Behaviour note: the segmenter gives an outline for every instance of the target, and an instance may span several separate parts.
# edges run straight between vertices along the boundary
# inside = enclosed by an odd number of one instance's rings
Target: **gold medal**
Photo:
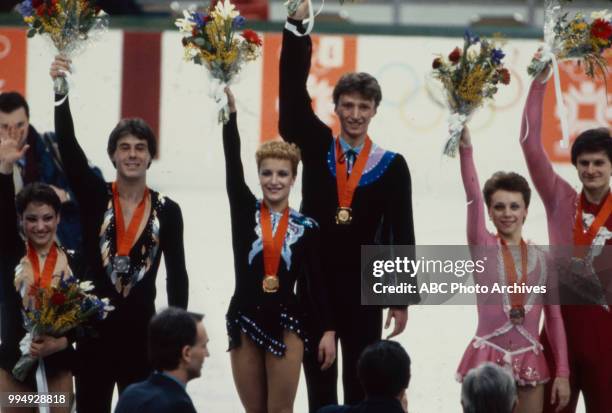
[[[514,325],[518,325],[523,323],[525,315],[525,310],[523,306],[519,307],[514,307],[510,309],[509,314],[510,320]]]
[[[341,225],[348,225],[351,223],[352,219],[352,211],[350,207],[338,207],[337,210],[335,220],[336,224]]]
[[[279,281],[277,276],[275,275],[267,275],[264,277],[263,284],[263,288],[264,292],[269,293],[274,293],[278,291],[279,287]]]

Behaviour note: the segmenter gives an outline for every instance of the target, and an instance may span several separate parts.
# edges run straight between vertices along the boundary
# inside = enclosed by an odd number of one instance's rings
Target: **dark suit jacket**
[[[115,413],[132,413],[136,412],[157,413],[197,413],[189,396],[181,385],[170,378],[158,373],[154,373],[145,381],[130,385],[122,394],[115,409]]]
[[[345,406],[331,405],[319,409],[317,413],[405,413],[400,403],[397,399],[368,399],[358,404],[350,406]]]

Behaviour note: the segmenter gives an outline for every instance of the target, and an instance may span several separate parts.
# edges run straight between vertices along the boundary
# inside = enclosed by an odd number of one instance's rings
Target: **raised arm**
[[[237,115],[235,107],[235,100],[230,90],[228,88],[226,91],[230,108],[230,118],[227,124],[223,125],[223,146],[226,165],[226,187],[232,213],[248,205],[254,205],[256,198],[248,187],[245,181],[243,166],[241,160],[241,152],[240,137],[237,125]]]
[[[547,84],[541,83],[541,77],[537,77],[532,83],[524,109],[521,127],[520,142],[531,178],[548,212],[556,207],[556,199],[573,196],[574,192],[573,188],[554,171],[552,165],[545,152],[541,139],[543,100]]]
[[[329,147],[332,135],[331,129],[317,117],[312,108],[311,100],[307,88],[307,82],[311,65],[312,43],[310,36],[298,37],[286,28],[283,32],[282,48],[280,57],[279,108],[279,130],[282,137],[287,141],[297,144],[303,152],[304,161],[308,163],[310,156],[319,153],[325,153]],[[303,31],[302,21],[289,18],[286,24],[293,26],[299,31]]]
[[[91,206],[105,205],[107,200],[106,187],[105,181],[91,169],[87,158],[76,138],[73,121],[67,96],[56,95],[56,101],[64,100],[61,105],[55,107],[55,127],[59,150],[62,161],[66,165],[65,172],[69,185],[82,209],[83,214],[91,213]],[[52,66],[51,71],[52,79],[63,75],[61,71],[68,71],[69,62],[57,56]]]
[[[469,139],[469,132],[466,127],[463,133],[462,142],[460,146],[460,154],[461,174],[466,195],[467,201],[467,239],[469,245],[485,245],[487,238],[491,237],[486,228],[484,203],[473,158],[473,148]]]
[[[189,292],[189,281],[185,261],[184,243],[183,234],[183,222],[182,213],[179,205],[167,198],[164,208],[165,212],[160,235],[160,240],[165,262],[167,278],[166,283],[168,301],[168,305],[186,309],[188,304]]]
[[[23,156],[28,149],[28,145],[21,147],[19,142],[18,131],[16,129],[6,132],[0,132],[0,256],[12,258],[21,256],[24,252],[24,244],[19,235],[19,231],[17,223],[17,214],[15,204],[15,194],[13,178],[13,169],[15,162]],[[12,287],[12,278],[13,274],[5,274],[10,277],[10,284]]]

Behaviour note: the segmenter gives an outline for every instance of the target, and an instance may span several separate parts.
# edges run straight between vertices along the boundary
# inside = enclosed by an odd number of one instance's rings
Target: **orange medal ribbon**
[[[517,273],[513,257],[505,240],[500,237],[502,247],[502,251],[507,283],[508,286],[515,285],[517,282]],[[521,251],[521,269],[522,271],[521,278],[518,282],[520,286],[525,285],[527,281],[527,266],[528,256],[527,245],[522,238],[520,243]],[[511,303],[511,318],[514,311],[518,310],[517,315],[524,318],[524,310],[523,306],[524,294],[520,293],[515,293],[510,295]]]
[[[285,209],[278,225],[276,232],[273,237],[273,230],[271,220],[271,212],[262,200],[260,210],[260,220],[262,232],[263,246],[263,252],[265,276],[263,283],[263,288],[265,292],[272,293],[278,291],[279,286],[278,277],[278,269],[280,262],[281,253],[283,244],[288,227],[289,215],[289,208]]]
[[[364,146],[360,152],[355,161],[349,177],[347,179],[347,165],[339,138],[336,139],[336,174],[338,201],[339,205],[336,218],[336,223],[341,224],[349,224],[352,218],[351,213],[351,206],[355,190],[358,185],[366,165],[372,146],[372,141],[367,135]]]
[[[116,240],[117,256],[128,256],[135,240],[136,235],[143,219],[147,200],[149,193],[148,187],[145,190],[142,199],[135,210],[128,227],[126,231],[118,192],[116,188],[116,182],[113,182],[112,187],[114,208],[115,210],[116,234]]]
[[[607,221],[612,212],[612,193],[609,192],[603,205],[592,223],[586,232],[584,231],[582,222],[583,208],[583,200],[584,194],[581,194],[578,202],[574,230],[574,245],[583,245],[590,246],[602,225]]]
[[[52,277],[56,264],[58,256],[57,248],[55,243],[52,244],[44,264],[43,270],[41,275],[39,258],[36,251],[28,241],[27,256],[32,266],[34,277],[34,285],[38,285],[42,288],[46,288],[50,287]]]

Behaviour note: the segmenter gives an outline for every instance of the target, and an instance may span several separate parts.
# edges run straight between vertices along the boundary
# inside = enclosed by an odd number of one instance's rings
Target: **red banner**
[[[562,136],[560,122],[557,112],[557,101],[560,97],[555,96],[554,79],[549,80],[544,100],[542,134],[543,145],[552,162],[569,163],[571,143],[579,134],[587,129],[612,126],[612,109],[607,106],[612,96],[606,88],[606,82],[597,77],[594,81],[585,74],[584,66],[578,66],[577,62],[561,62],[559,66],[561,86],[564,102],[566,107],[570,136],[570,148],[562,148],[560,144]],[[612,85],[612,74],[608,71],[607,78],[607,86]],[[608,64],[612,64],[612,57],[608,54]]]
[[[0,93],[10,91],[16,91],[25,96],[26,92],[26,33],[24,29],[8,28],[0,28]]]

